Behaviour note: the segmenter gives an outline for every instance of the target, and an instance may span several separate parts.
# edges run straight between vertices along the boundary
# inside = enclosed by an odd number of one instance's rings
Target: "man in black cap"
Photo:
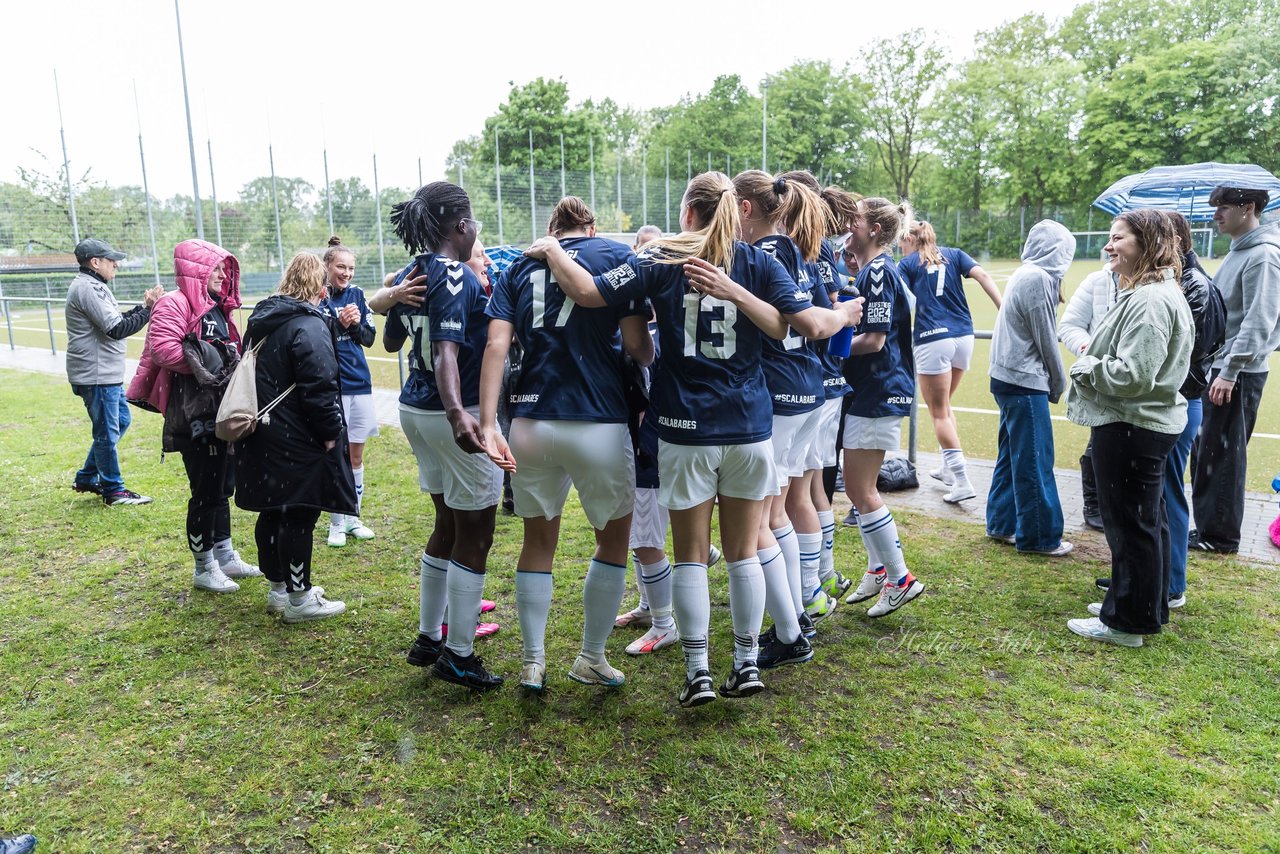
[[[123,387],[126,346],[125,339],[141,330],[149,320],[151,307],[164,291],[160,285],[145,292],[142,305],[122,314],[113,293],[108,286],[115,276],[118,262],[126,256],[98,238],[87,238],[76,245],[75,252],[80,270],[70,285],[65,305],[65,317],[68,339],[66,358],[67,374],[74,393],[83,399],[93,425],[93,442],[82,469],[77,472],[73,484],[75,491],[98,494],[108,506],[150,503],[152,499],[126,489],[118,463],[116,445],[130,423],[131,418]]]

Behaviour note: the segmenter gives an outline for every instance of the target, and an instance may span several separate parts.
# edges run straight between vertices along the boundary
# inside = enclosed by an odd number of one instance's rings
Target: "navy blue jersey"
[[[661,362],[650,398],[657,407],[660,439],[680,445],[725,445],[754,443],[772,436],[772,405],[761,367],[762,340],[768,337],[745,316],[739,316],[736,305],[691,290],[679,264],[658,264],[648,252],[594,278],[597,288],[611,306],[649,297],[659,328]],[[795,282],[775,259],[755,247],[737,242],[731,278],[785,315],[799,313],[812,305],[797,297]]]
[[[977,264],[973,259],[961,250],[945,247],[938,247],[945,263],[940,265],[924,264],[918,253],[909,254],[899,262],[899,269],[916,299],[914,337],[914,343],[972,335],[974,331],[970,312],[963,285],[963,277],[967,277]]]
[[[509,397],[509,416],[548,420],[591,421],[602,423],[625,423],[628,419],[628,406],[624,395],[619,320],[628,314],[649,313],[643,302],[591,309],[580,307],[564,294],[545,262],[527,256],[517,261],[500,277],[487,310],[489,317],[511,322],[523,348],[522,369]],[[594,276],[625,263],[632,251],[622,244],[596,237],[575,237],[560,241],[567,254]]]
[[[821,363],[824,399],[840,398],[850,390],[842,370],[842,358],[829,354],[828,339],[812,342]],[[834,251],[828,241],[823,240],[817,265],[821,289],[828,295],[838,292],[840,287],[839,280],[841,276]]]
[[[376,335],[363,291],[357,286],[349,286],[339,292],[329,288],[319,307],[322,312],[329,316],[336,335],[336,349],[343,395],[372,394],[371,376],[364,350],[366,341],[371,345]],[[337,318],[340,310],[347,305],[356,305],[360,312],[360,320],[351,327],[344,328]]]
[[[485,345],[488,319],[484,312],[489,299],[475,274],[463,264],[438,254],[422,254],[400,277],[426,274],[427,288],[423,304],[415,309],[398,303],[392,310],[387,322],[397,324],[409,338],[409,373],[399,398],[401,403],[420,410],[443,411],[444,407],[439,395],[432,367],[432,342],[450,341],[458,344],[458,366],[461,402],[466,407],[478,406],[480,369]]]
[[[780,341],[770,338],[764,340],[763,365],[767,385],[771,394],[774,414],[784,415],[800,414],[811,411],[823,403],[822,370],[816,350],[795,330],[789,329],[786,337]],[[825,290],[820,286],[817,264],[804,261],[796,244],[786,235],[772,235],[757,241],[754,245],[779,261],[795,283],[797,299],[829,307],[830,303]]]
[[[855,284],[861,294],[866,299],[862,321],[854,333],[881,332],[886,334],[884,346],[876,353],[851,356],[845,363],[852,396],[849,413],[861,417],[908,416],[914,393],[914,370],[909,303],[904,282],[891,256],[886,251],[859,271]]]

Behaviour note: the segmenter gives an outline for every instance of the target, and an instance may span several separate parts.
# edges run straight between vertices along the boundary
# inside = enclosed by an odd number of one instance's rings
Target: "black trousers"
[[[311,569],[314,530],[321,511],[313,508],[289,508],[263,511],[259,514],[255,529],[255,536],[260,567],[265,577],[273,583],[285,583],[289,592],[311,589]]]
[[[1223,549],[1234,550],[1239,548],[1244,511],[1244,496],[1247,477],[1247,446],[1253,432],[1264,386],[1268,375],[1263,373],[1239,373],[1230,401],[1221,406],[1211,404],[1207,389],[1203,396],[1203,420],[1192,452],[1192,507],[1199,537]],[[1211,378],[1217,378],[1218,372],[1214,371]]]
[[[1101,621],[1112,629],[1137,634],[1155,634],[1168,622],[1168,591],[1171,566],[1170,535],[1164,496],[1164,476],[1166,461],[1180,434],[1162,434],[1120,422],[1093,428],[1091,438],[1099,504],[1105,534],[1112,553],[1112,580],[1102,606]]]
[[[210,551],[216,543],[231,538],[230,508],[229,499],[234,491],[234,468],[229,459],[227,443],[212,436],[194,440],[191,446],[180,451],[188,479],[191,493],[188,503],[186,528],[189,548],[196,553]]]
[[[841,409],[836,433],[834,439],[838,462],[841,456],[843,437],[843,433],[845,417],[852,403],[852,394],[846,394],[842,399]],[[835,466],[825,467],[823,471],[823,485],[829,503],[833,500],[839,467],[839,463]],[[824,440],[820,435],[819,440]]]

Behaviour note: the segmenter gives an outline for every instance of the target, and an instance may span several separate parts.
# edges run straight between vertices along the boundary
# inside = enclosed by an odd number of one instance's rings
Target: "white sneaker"
[[[887,573],[882,569],[876,572],[866,571],[858,586],[845,600],[845,604],[852,604],[868,600],[879,595],[885,584]]]
[[[1186,597],[1185,593],[1183,595],[1171,598],[1168,601],[1168,607],[1171,609],[1179,609],[1185,607],[1186,603]]]
[[[1087,607],[1087,612],[1094,617],[1100,616],[1102,609],[1102,603],[1098,602],[1090,603]]]
[[[294,623],[312,621],[333,617],[343,613],[346,609],[345,603],[341,601],[330,601],[325,599],[320,588],[313,587],[307,591],[302,603],[296,605],[291,601],[287,602],[282,617],[284,623]]]
[[[231,593],[239,590],[239,585],[230,579],[217,564],[213,562],[195,570],[193,576],[193,587],[217,593]]]
[[[569,672],[570,678],[583,684],[611,687],[618,687],[624,684],[625,680],[624,674],[612,667],[602,656],[599,663],[592,662],[581,654],[579,654]]]
[[[228,578],[243,578],[258,577],[263,575],[258,566],[250,564],[243,560],[237,551],[232,551],[230,558],[226,561],[218,561],[219,567]]]
[[[901,585],[886,583],[881,592],[880,598],[867,612],[868,617],[878,617],[886,615],[896,610],[920,595],[926,589],[923,584],[908,573]]]
[[[646,655],[674,645],[679,641],[678,634],[674,625],[667,629],[651,628],[643,635],[625,648],[626,654],[634,656]]]
[[[344,526],[345,533],[355,537],[358,540],[367,540],[372,539],[376,536],[373,531],[363,524],[360,518],[356,516],[346,516]]]
[[[947,486],[953,486],[955,479],[949,468],[945,464],[938,468],[930,470],[929,474],[932,478],[941,482]]]
[[[1067,622],[1068,628],[1074,633],[1085,638],[1132,648],[1143,647],[1143,636],[1115,630],[1105,625],[1096,616],[1086,619],[1072,619]]]
[[[713,567],[721,561],[723,556],[720,550],[712,544],[709,547],[708,568]]]
[[[347,534],[343,525],[335,525],[330,524],[327,540],[327,545],[331,547],[341,547],[346,546]]]
[[[977,494],[971,482],[966,478],[961,481],[954,481],[951,490],[943,496],[943,500],[948,503],[957,504],[963,501],[975,498]]]
[[[278,615],[283,614],[285,609],[289,602],[288,592],[278,592],[268,589],[267,598],[267,613],[271,615]],[[323,596],[324,588],[317,586],[313,586],[310,590],[317,591]]]
[[[536,662],[525,662],[522,666],[519,683],[522,687],[530,691],[540,692],[544,689],[546,668],[544,663]]]

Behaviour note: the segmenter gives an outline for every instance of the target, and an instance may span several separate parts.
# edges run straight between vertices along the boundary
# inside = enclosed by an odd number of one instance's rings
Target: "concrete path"
[[[921,452],[918,456],[919,488],[886,495],[888,505],[895,510],[906,509],[936,517],[985,525],[985,509],[994,461],[972,459],[968,461],[970,477],[979,496],[956,507],[941,500],[946,488],[928,476],[928,471],[940,465],[940,455]],[[1247,493],[1240,556],[1252,562],[1280,565],[1280,550],[1271,543],[1268,528],[1277,515],[1277,503],[1273,496],[1260,493]],[[1055,468],[1055,476],[1064,514],[1068,540],[1088,539],[1105,549],[1105,538],[1099,533],[1086,528],[1083,519],[1079,469]],[[65,382],[65,356],[61,353],[55,355],[44,349],[24,347],[13,349],[0,347],[0,368],[39,372],[58,376]],[[387,389],[374,389],[379,424],[399,427],[398,392]],[[836,502],[839,520],[847,512],[849,504],[841,495]],[[136,360],[129,360],[126,373],[131,376],[137,365]]]

